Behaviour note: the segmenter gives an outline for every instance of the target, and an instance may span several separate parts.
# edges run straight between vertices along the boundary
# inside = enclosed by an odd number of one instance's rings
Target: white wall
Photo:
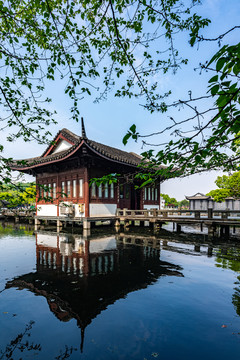
[[[90,203],[89,206],[90,217],[99,216],[112,216],[116,214],[117,205],[115,204],[96,204]]]
[[[57,216],[57,205],[51,204],[47,204],[49,205],[43,204],[45,205],[37,205],[37,215],[40,216]]]
[[[78,205],[80,204],[74,204],[75,212],[75,217],[85,217],[85,204],[82,205],[84,205],[83,208],[84,212],[79,212],[79,207]]]
[[[240,200],[233,200],[235,201],[229,200],[221,202],[216,202],[212,200],[204,200],[203,199],[202,204],[200,200],[190,200],[190,210],[208,210],[206,209],[211,208],[214,210],[223,210],[223,211],[227,209],[232,210],[240,210]]]
[[[72,145],[68,142],[65,140],[60,140],[58,144],[52,153],[54,154],[55,153],[69,149]]]
[[[66,214],[62,213],[61,209],[61,205],[60,207],[59,214],[61,216],[69,216],[67,215],[68,211],[68,207],[69,205],[73,205],[74,209],[74,217],[84,217],[85,215],[85,204],[82,205],[84,205],[83,208],[84,211],[82,212],[79,211],[79,205],[81,204],[72,204],[72,202],[66,201],[62,202],[61,203],[61,204],[65,204],[66,206],[64,210],[66,211]]]
[[[224,210],[228,207],[226,207],[226,203],[225,201],[223,202],[213,202],[213,210]]]
[[[89,204],[90,216],[94,217],[95,216],[114,216],[116,213],[117,205],[115,204],[95,204],[91,203]],[[40,216],[57,216],[57,205],[51,204],[47,204],[49,205],[43,204],[45,205],[38,205],[37,208],[37,215]],[[73,205],[75,209],[75,217],[84,217],[85,215],[85,205],[84,208],[84,212],[79,213],[79,208],[78,204],[73,204]],[[62,214],[60,208],[59,211],[59,215],[62,216],[67,216],[66,214]],[[67,206],[70,203],[66,201],[64,202]]]
[[[158,209],[159,211],[159,205],[144,205],[144,209],[148,210],[153,209]]]
[[[240,210],[240,200],[235,200],[233,206],[233,210]]]

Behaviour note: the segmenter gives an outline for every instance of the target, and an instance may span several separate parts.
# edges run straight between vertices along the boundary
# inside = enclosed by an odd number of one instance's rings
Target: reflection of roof
[[[185,196],[187,200],[204,200],[211,199],[211,196],[208,196],[201,193],[196,193],[195,195],[191,196]]]
[[[39,265],[37,272],[23,275],[16,278],[6,284],[6,288],[17,287],[20,289],[26,288],[38,295],[44,296],[47,299],[50,309],[60,321],[67,321],[72,318],[76,318],[80,327],[84,328],[99,314],[118,299],[123,298],[130,292],[145,288],[149,285],[157,281],[160,276],[183,276],[180,266],[159,260],[159,252],[153,257],[140,260],[143,252],[143,247],[132,247],[124,248],[120,245],[121,251],[121,256],[117,257],[118,265],[114,269],[102,274],[98,273],[80,276],[73,273],[67,273],[59,268],[55,270]]]
[[[110,160],[128,165],[135,166],[135,167],[141,164],[142,158],[138,154],[131,153],[96,142],[85,137],[79,136],[64,128],[56,135],[53,141],[44,152],[41,156],[27,159],[25,160],[15,160],[12,166],[12,169],[17,170],[24,170],[37,167],[48,163],[55,162],[68,158],[72,155],[85,144],[88,148],[97,154]],[[71,143],[71,147],[65,150],[59,152],[53,153],[48,154],[55,141],[58,139],[60,135]]]

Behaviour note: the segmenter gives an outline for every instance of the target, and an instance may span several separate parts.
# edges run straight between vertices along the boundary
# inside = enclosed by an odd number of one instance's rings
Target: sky
[[[150,114],[140,105],[141,101],[137,99],[128,99],[114,98],[113,91],[108,94],[107,100],[97,103],[93,102],[94,98],[84,98],[79,105],[80,115],[84,118],[86,131],[88,138],[107,145],[119,148],[125,151],[140,153],[150,148],[142,147],[142,142],[129,141],[125,147],[122,142],[122,138],[133,123],[137,125],[137,130],[142,134],[147,134],[161,130],[167,124],[168,116],[174,113],[164,114],[156,113]],[[189,57],[189,64],[178,71],[176,75],[171,74],[161,75],[154,79],[158,81],[160,88],[163,92],[172,89],[173,99],[187,98],[190,88],[194,96],[206,93],[208,74],[199,75],[199,71],[194,71],[194,68],[198,67],[199,63],[208,60],[218,50],[217,43],[203,43],[191,49],[186,35],[182,35],[176,40],[185,57]],[[212,23],[201,33],[206,37],[214,37],[224,32],[235,25],[239,25],[240,15],[240,0],[203,0],[202,5],[196,9],[202,16],[211,18]],[[215,181],[217,176],[222,175],[222,171],[214,171],[200,175],[193,175],[188,178],[168,180],[162,183],[161,192],[166,193],[178,200],[184,199],[186,195],[192,195],[198,192],[205,193],[216,188]],[[53,136],[62,128],[66,128],[79,135],[81,134],[81,123],[70,120],[70,103],[58,81],[57,81],[48,85],[48,92],[53,99],[51,108],[57,111],[57,117],[58,124],[49,128]],[[0,132],[1,142],[5,146],[4,155],[18,159],[28,158],[41,155],[47,146],[32,142],[25,143],[20,139],[10,144],[6,140],[8,131]],[[239,41],[239,31],[237,30],[226,38],[226,42],[234,43]],[[156,137],[147,140],[152,143],[158,143],[163,140]],[[186,114],[175,111],[174,116],[179,119]],[[170,140],[169,136],[166,140]]]

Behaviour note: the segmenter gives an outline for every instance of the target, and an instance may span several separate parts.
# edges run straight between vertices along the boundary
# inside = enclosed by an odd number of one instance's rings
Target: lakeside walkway
[[[126,229],[131,226],[150,226],[154,231],[158,231],[164,223],[173,223],[173,229],[180,233],[183,225],[200,225],[201,231],[205,225],[208,229],[208,236],[216,236],[220,228],[220,236],[229,236],[231,226],[232,232],[235,233],[235,228],[240,226],[240,210],[214,210],[210,209],[206,210],[181,210],[165,209],[159,210],[155,209],[147,210],[139,210],[117,209],[116,215],[110,216],[80,217],[63,216],[59,217],[41,216],[34,216],[30,211],[5,211],[0,218],[4,219],[13,219],[16,223],[24,220],[32,224],[35,223],[35,228],[36,230],[41,226],[52,224],[56,225],[58,231],[70,224],[72,226],[77,225],[82,226],[84,230],[89,229],[97,223],[99,225],[108,223],[118,228],[122,226]]]

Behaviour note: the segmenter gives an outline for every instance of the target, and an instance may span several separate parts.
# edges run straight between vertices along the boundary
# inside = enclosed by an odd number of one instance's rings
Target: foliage
[[[187,107],[194,112],[192,117],[179,121],[172,119],[172,125],[168,126],[163,121],[163,129],[155,133],[160,135],[172,130],[177,139],[164,144],[154,156],[152,151],[143,153],[150,167],[156,166],[153,181],[156,176],[179,176],[222,166],[226,170],[237,168],[239,155],[235,156],[236,142],[239,138],[239,71],[240,67],[239,44],[225,45],[206,63],[201,65],[202,70],[214,71],[215,75],[209,81],[209,93],[198,100],[212,99],[213,106],[209,109],[198,110],[195,105],[196,99],[191,98],[168,104],[164,101],[171,91],[162,94],[154,78],[155,74],[164,74],[170,70],[175,72],[182,66],[188,63],[188,59],[182,57],[175,45],[176,33],[188,32],[190,46],[205,40],[215,40],[221,42],[228,33],[240,27],[236,26],[214,39],[204,39],[200,32],[210,23],[210,19],[204,19],[194,11],[196,5],[200,4],[200,0],[183,1],[175,0],[148,1],[118,0],[101,1],[79,0],[72,1],[64,0],[10,0],[6,2],[0,1],[1,42],[0,57],[2,72],[0,76],[0,96],[2,115],[1,121],[2,129],[8,128],[13,131],[8,137],[9,142],[21,137],[26,141],[33,139],[41,143],[46,142],[50,133],[45,127],[56,121],[47,104],[52,100],[44,94],[49,82],[60,78],[64,85],[65,94],[72,100],[71,114],[73,119],[78,120],[79,114],[79,101],[85,96],[94,95],[96,101],[106,98],[109,91],[114,88],[116,97],[140,98],[145,109],[151,112],[165,113],[171,107]],[[2,181],[9,182],[11,161],[2,156],[0,167]],[[131,138],[135,140],[147,137],[140,134],[134,123],[124,138],[124,144]],[[186,137],[179,127],[184,122],[193,124],[188,126],[193,135]],[[158,170],[161,163],[168,165],[168,169]],[[202,116],[212,114],[209,119]],[[148,144],[143,139],[143,145]]]
[[[167,194],[160,194],[160,195],[165,201],[165,206],[171,206],[183,208],[188,208],[189,206],[189,201],[185,199],[181,200],[182,201],[178,201],[174,198],[172,198]]]
[[[165,201],[165,206],[167,206],[172,205],[177,207],[178,205],[178,201],[174,198],[170,198],[170,196],[166,194],[160,194],[160,195]]]
[[[219,250],[216,255],[217,255],[215,260],[216,262],[215,266],[219,268],[225,269],[229,269],[239,274],[240,270],[240,256],[239,249],[228,247],[226,253],[223,253],[223,251]],[[240,280],[240,276],[237,276],[237,279],[235,283],[236,287],[233,289],[235,290],[232,296],[232,302],[234,306],[236,312],[239,317],[240,315],[240,286],[239,288]]]
[[[230,195],[230,190],[228,189],[217,189],[210,191],[207,195],[212,197],[216,202],[221,202],[225,200],[225,198],[229,197]]]
[[[108,184],[117,183],[117,179],[119,179],[121,174],[113,173],[115,174],[111,174],[105,175],[100,178],[91,178],[89,183],[90,185],[91,186],[94,182],[98,187],[101,184]]]
[[[188,133],[192,132],[192,136],[185,136],[179,129],[174,131],[178,138],[176,141],[171,140],[166,146],[155,155],[148,151],[144,153],[145,159],[151,160],[155,163],[156,167],[162,164],[169,165],[170,177],[174,169],[178,169],[177,174],[178,176],[190,174],[207,170],[221,168],[227,171],[239,168],[239,163],[240,155],[238,151],[240,134],[239,136],[240,121],[239,100],[240,102],[239,89],[240,53],[240,44],[230,46],[224,45],[206,65],[202,65],[203,69],[207,70],[211,69],[217,73],[209,81],[209,88],[210,96],[214,102],[213,107],[201,112],[195,107],[188,105],[194,102],[191,98],[184,104],[192,107],[195,114],[191,119],[185,121],[194,120],[194,122]],[[203,113],[212,111],[213,115],[204,122]],[[181,123],[173,120],[174,124],[169,128],[174,129]],[[155,175],[160,174],[162,170],[157,170]],[[215,64],[213,70],[210,66]],[[180,105],[181,101],[175,104]],[[165,130],[159,133],[165,133]]]
[[[28,184],[20,183],[16,183],[18,184],[10,185],[2,185],[0,188],[0,201],[2,200],[8,203],[6,203],[6,207],[12,208],[13,207],[29,205],[35,205],[36,197],[36,185],[33,183],[26,183]]]
[[[180,201],[179,204],[180,207],[189,208],[189,201],[190,200],[184,199]]]
[[[233,197],[239,200],[240,196],[240,171],[238,171],[229,176],[225,175],[221,176],[222,177],[218,176],[215,182],[219,189],[214,190],[210,191],[207,195],[211,196],[214,200],[220,202],[225,200],[225,198],[229,197]]]

